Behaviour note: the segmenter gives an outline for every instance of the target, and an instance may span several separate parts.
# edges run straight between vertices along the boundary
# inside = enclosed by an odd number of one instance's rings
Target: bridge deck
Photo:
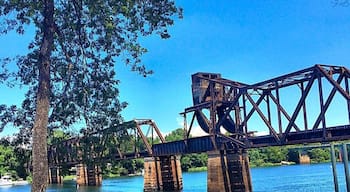
[[[283,143],[277,141],[273,135],[259,136],[251,136],[245,139],[241,139],[241,143],[245,144],[244,148],[252,148],[272,146],[285,145],[300,144],[322,142],[328,142],[342,140],[350,140],[350,125],[344,125],[340,126],[326,128],[326,137],[323,137],[324,134],[322,129],[310,130],[303,131],[297,132],[290,132],[287,138],[287,141]],[[232,141],[228,139],[223,136],[219,135],[213,137],[209,136],[190,138],[187,140],[176,141],[153,145],[153,156],[173,155],[177,155],[191,153],[196,153],[210,151],[214,149],[213,139],[218,148],[226,148],[231,146],[233,150],[236,144],[232,144]]]

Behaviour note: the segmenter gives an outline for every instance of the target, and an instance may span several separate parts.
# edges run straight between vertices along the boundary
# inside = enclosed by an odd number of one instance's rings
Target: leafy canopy
[[[174,24],[174,16],[182,17],[182,10],[176,7],[174,2],[170,0],[159,1],[152,0],[73,0],[71,1],[54,1],[54,40],[50,71],[51,87],[49,121],[48,129],[61,128],[66,128],[79,124],[92,129],[104,128],[119,123],[122,119],[119,113],[128,103],[118,101],[119,92],[117,86],[119,82],[116,78],[115,66],[117,62],[124,62],[133,71],[145,76],[153,73],[141,63],[141,56],[148,50],[140,45],[139,39],[146,35],[156,34],[163,38],[170,38],[167,27]],[[6,82],[10,85],[28,86],[28,90],[21,106],[14,106],[0,105],[0,132],[9,123],[21,128],[21,135],[30,135],[30,130],[33,126],[35,113],[36,91],[38,87],[39,65],[39,52],[44,29],[43,22],[43,11],[44,1],[16,0],[0,0],[0,34],[6,34],[13,30],[22,35],[30,28],[35,28],[35,37],[28,45],[29,52],[25,55],[19,55],[14,58],[1,58],[0,83]]]

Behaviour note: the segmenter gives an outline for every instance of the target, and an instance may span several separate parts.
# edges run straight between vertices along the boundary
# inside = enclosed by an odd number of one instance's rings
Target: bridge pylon
[[[208,152],[208,164],[207,191],[209,192],[224,191],[229,192],[233,191],[248,192],[252,191],[252,185],[249,165],[249,161],[247,153],[245,150],[227,151],[229,150],[217,150]]]
[[[102,174],[101,167],[97,165],[89,165],[83,164],[80,164],[76,165],[76,177],[77,177],[76,181],[78,185],[87,186],[98,186],[102,185]]]
[[[51,184],[62,184],[63,182],[63,176],[61,176],[61,171],[60,167],[51,167],[49,168],[48,179],[48,183]]]
[[[148,157],[144,159],[144,192],[163,191],[180,191],[183,189],[182,174],[180,161],[180,157],[172,155],[172,156]]]

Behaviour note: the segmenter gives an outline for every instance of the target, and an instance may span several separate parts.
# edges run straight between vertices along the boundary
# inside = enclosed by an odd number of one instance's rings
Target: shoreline
[[[284,166],[297,165],[301,165],[294,162],[283,161],[279,163],[265,163],[259,166],[251,165],[250,168],[262,168],[267,167]],[[107,176],[103,176],[103,178],[108,179],[118,178],[127,177],[142,176],[142,174],[140,173],[135,173],[137,174],[121,175],[115,175],[111,174]],[[190,173],[193,172],[200,172],[207,171],[207,167],[205,166],[201,167],[196,167],[190,168],[186,171],[182,171],[185,173],[186,172]],[[64,176],[63,180],[66,181],[74,180],[76,176],[74,175],[67,175],[69,176]],[[308,164],[317,164],[328,163],[331,161],[326,161],[324,162],[312,162]]]

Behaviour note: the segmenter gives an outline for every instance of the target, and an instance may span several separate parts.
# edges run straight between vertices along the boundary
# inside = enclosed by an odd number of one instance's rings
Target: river
[[[271,167],[252,168],[251,171],[254,192],[293,192],[297,191],[304,192],[327,192],[334,191],[333,178],[332,171],[330,162],[323,164],[301,165],[295,165]],[[109,179],[104,179],[102,187],[80,187],[78,191],[85,192],[143,192],[143,176],[136,176],[134,177],[125,177]],[[207,172],[194,172],[190,173],[183,173],[184,188],[183,192],[195,192],[206,191],[207,186],[206,182],[207,176]],[[50,185],[47,191],[50,192],[71,192],[76,190],[75,183],[74,181],[69,181],[62,185]],[[338,162],[337,168],[340,191],[346,191],[343,165]],[[0,192],[26,192],[30,191],[30,185],[23,186],[17,186],[5,188],[0,187]]]

